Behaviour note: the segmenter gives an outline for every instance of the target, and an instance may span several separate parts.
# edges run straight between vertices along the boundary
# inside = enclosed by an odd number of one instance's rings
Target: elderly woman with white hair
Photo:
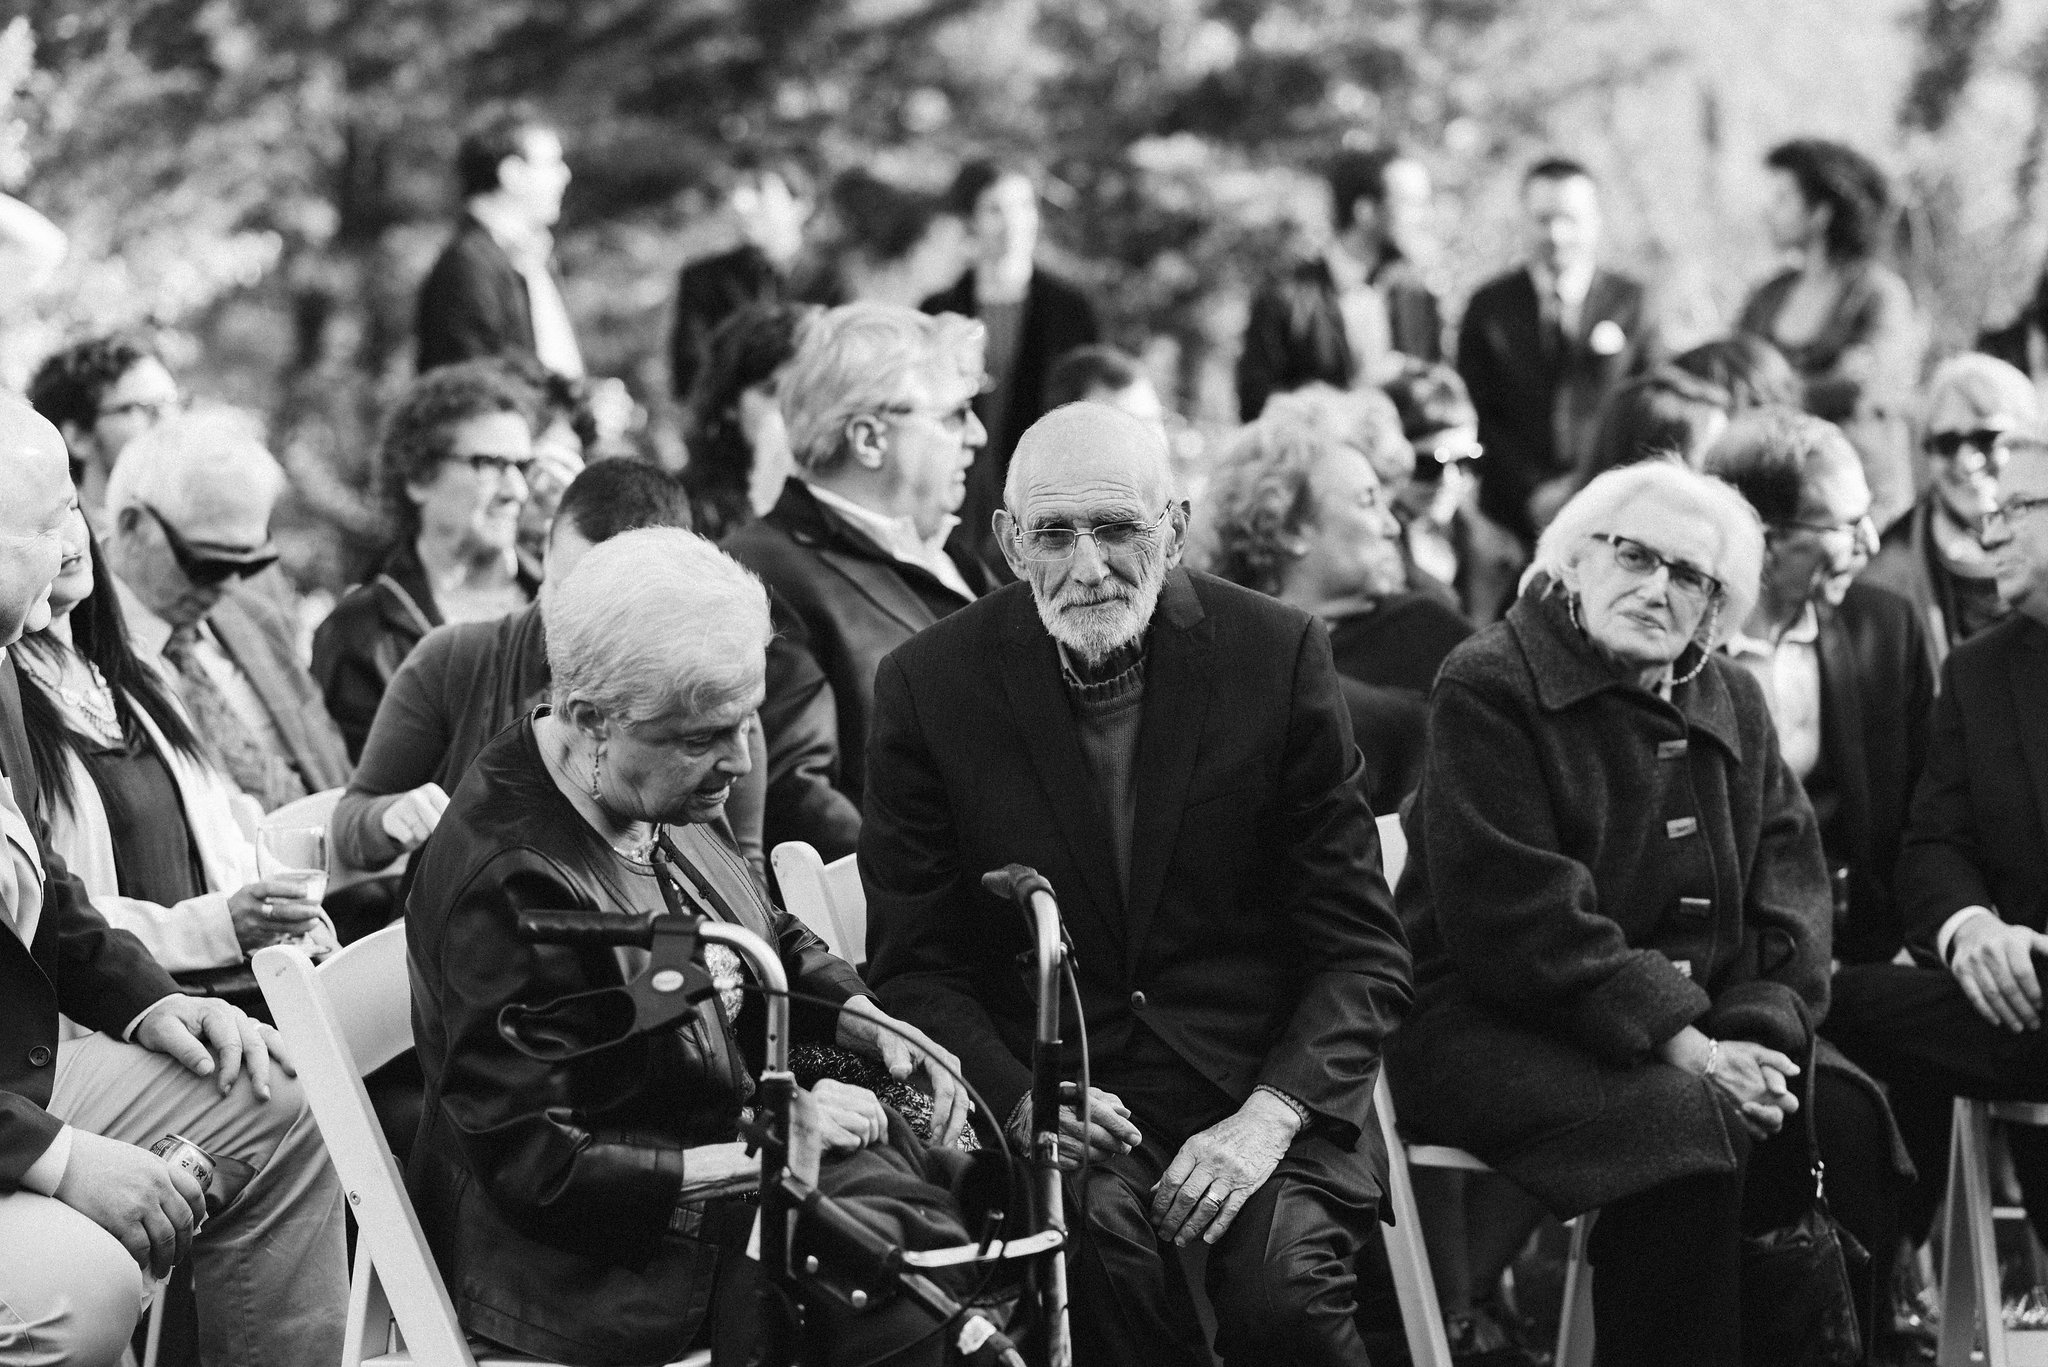
[[[501,1010],[619,985],[633,974],[632,954],[525,943],[514,931],[522,909],[701,915],[747,927],[779,949],[793,990],[792,1039],[868,1054],[899,1081],[921,1071],[931,1086],[934,1138],[951,1141],[967,1120],[951,1054],[881,1012],[859,977],[797,920],[763,899],[722,815],[735,780],[749,770],[748,725],[762,698],[769,604],[760,582],[701,537],[667,527],[626,532],[590,550],[550,599],[547,645],[552,703],[505,731],[478,755],[417,860],[406,911],[415,1023],[427,1102],[407,1181],[465,1328],[505,1346],[573,1365],[674,1361],[724,1312],[754,1313],[744,1249],[754,1209],[742,1200],[693,1194],[753,1169],[737,1132],[760,1062],[760,1000],[731,951],[707,944],[703,961],[722,990],[687,1024],[546,1063],[513,1048],[498,1029]],[[821,1184],[856,1206],[884,1235],[917,1246],[967,1241],[954,1198],[927,1179],[958,1157],[925,1148],[901,1118],[867,1089],[825,1079],[800,1094],[800,1121],[824,1140]],[[917,1310],[900,1304],[829,1328],[835,1361],[924,1361],[939,1338]]]
[[[1597,476],[1542,534],[1520,598],[1504,619],[1451,653],[1431,697],[1429,756],[1407,823],[1411,854],[1396,896],[1415,953],[1416,1007],[1386,1049],[1389,1078],[1403,1123],[1416,1136],[1469,1149],[1564,1218],[1600,1209],[1593,1236],[1595,1332],[1603,1364],[1732,1366],[1744,1361],[1744,1310],[1792,1292],[1742,1279],[1742,1236],[1796,1221],[1813,1198],[1805,1133],[1795,1121],[1829,976],[1830,894],[1813,812],[1781,757],[1776,732],[1755,678],[1715,649],[1753,610],[1764,542],[1757,516],[1729,485],[1661,461]]]

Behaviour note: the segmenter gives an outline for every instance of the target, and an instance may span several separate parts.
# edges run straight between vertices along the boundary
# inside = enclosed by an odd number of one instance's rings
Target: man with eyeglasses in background
[[[982,889],[981,875],[1016,861],[1048,877],[1059,898],[1092,1065],[1091,1092],[1060,1109],[1060,1167],[1073,1173],[1086,1153],[1094,1176],[1068,1200],[1087,1229],[1070,1256],[1076,1361],[1205,1365],[1212,1360],[1184,1282],[1177,1250],[1205,1243],[1219,1354],[1229,1364],[1365,1364],[1351,1258],[1371,1238],[1386,1164],[1369,1111],[1380,1045],[1410,1002],[1409,956],[1380,869],[1378,839],[1326,630],[1307,612],[1179,565],[1190,508],[1174,495],[1167,443],[1158,430],[1109,405],[1080,402],[1053,411],[1024,432],[1009,470],[996,538],[1019,579],[931,628],[884,659],[876,681],[860,859],[869,905],[869,981],[891,1011],[951,1047],[1015,1146],[1032,1133],[1029,1051],[1036,1008],[1015,966],[1031,949],[1024,921]]]
[[[1994,504],[1981,521],[1983,546],[2006,617],[1951,650],[1942,667],[1925,768],[1915,793],[1895,882],[1914,967],[1880,964],[1843,967],[1835,976],[1826,1033],[1855,1061],[1888,1084],[1894,1111],[1920,1177],[1904,1213],[1909,1235],[1926,1232],[1947,1172],[1951,1098],[2048,1100],[2048,1032],[2043,1031],[2043,960],[2048,958],[2048,448],[2037,426],[2008,434]],[[2048,1238],[2048,1130],[2012,1125],[2006,1136],[2035,1233]]]
[[[1932,481],[1911,509],[1883,531],[1880,547],[1863,576],[1864,581],[1899,594],[1915,606],[1935,670],[1952,648],[1998,621],[2007,610],[1997,590],[1992,560],[1978,540],[1982,520],[1996,504],[1997,483],[2013,437],[2027,430],[2040,419],[2039,395],[2028,377],[2003,361],[1971,352],[1951,358],[1936,369],[1925,387],[1923,448]]]
[[[296,798],[347,782],[349,767],[341,736],[321,705],[319,690],[297,658],[295,624],[261,597],[229,589],[278,560],[268,532],[271,513],[286,484],[283,472],[258,439],[255,418],[229,409],[209,409],[173,417],[138,437],[121,453],[106,484],[104,548],[132,643],[140,656],[159,667],[238,787],[268,811]]]
[[[150,341],[140,335],[119,333],[79,342],[44,359],[27,388],[27,396],[33,407],[62,433],[71,459],[73,481],[91,526],[104,535],[105,487],[115,461],[129,442],[186,406],[177,382]]]
[[[896,646],[989,590],[991,577],[972,551],[977,532],[959,521],[969,469],[988,437],[974,406],[984,384],[984,327],[956,314],[926,314],[898,305],[856,303],[829,310],[808,327],[778,389],[796,470],[771,512],[728,537],[722,548],[761,577],[770,590],[776,634],[769,644],[766,700],[760,710],[770,753],[764,844],[805,839],[829,860],[852,852],[857,839],[876,666]]]
[[[1892,882],[1912,794],[1924,761],[1934,679],[1918,618],[1904,598],[1857,579],[1878,542],[1869,514],[1873,497],[1856,450],[1838,426],[1788,408],[1767,406],[1738,416],[1706,452],[1704,469],[1734,485],[1757,512],[1765,527],[1765,556],[1757,606],[1724,648],[1760,682],[1785,761],[1813,804],[1836,889],[1834,957],[1845,963],[1886,962],[1905,941]]]

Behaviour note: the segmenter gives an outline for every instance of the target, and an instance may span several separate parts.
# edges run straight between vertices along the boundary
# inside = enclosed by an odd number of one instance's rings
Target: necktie
[[[276,754],[234,708],[197,655],[198,629],[195,623],[176,628],[164,647],[163,658],[175,668],[177,689],[203,741],[210,743],[222,767],[241,790],[255,799],[267,812],[308,793],[301,779],[282,756]]]

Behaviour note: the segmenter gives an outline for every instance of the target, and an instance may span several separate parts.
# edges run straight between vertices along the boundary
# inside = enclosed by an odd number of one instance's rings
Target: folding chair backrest
[[[1391,890],[1398,882],[1405,865],[1408,849],[1408,843],[1399,813],[1391,813],[1378,817],[1377,823],[1385,881]]]
[[[835,955],[858,967],[866,960],[867,909],[856,856],[851,853],[827,865],[807,842],[793,841],[778,844],[770,856],[786,909],[819,935]]]
[[[412,1362],[430,1367],[476,1367],[451,1302],[363,1084],[362,1076],[412,1044],[404,924],[401,920],[337,952],[318,968],[295,946],[274,946],[257,951],[251,963],[294,1062],[326,1147],[360,1227],[357,1270],[343,1360],[350,1365],[385,1353],[377,1314],[363,1315],[364,1306],[387,1303],[401,1330]],[[376,1287],[363,1285],[374,1268]]]

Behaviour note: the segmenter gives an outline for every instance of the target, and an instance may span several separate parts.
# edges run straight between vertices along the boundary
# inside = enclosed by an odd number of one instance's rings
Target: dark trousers
[[[1217,1318],[1217,1353],[1231,1366],[1367,1367],[1369,1360],[1355,1325],[1354,1256],[1363,1240],[1377,1237],[1375,1208],[1335,1194],[1318,1173],[1330,1157],[1303,1152],[1325,1140],[1299,1139],[1265,1184],[1245,1203],[1228,1232],[1208,1250],[1206,1289]],[[1156,1127],[1144,1127],[1145,1141],[1134,1153],[1094,1166],[1085,1203],[1078,1202],[1078,1179],[1069,1180],[1069,1207],[1085,1204],[1086,1229],[1070,1264],[1070,1297],[1076,1367],[1207,1367],[1209,1359],[1176,1249],[1157,1240],[1147,1215],[1153,1187],[1179,1148]]]
[[[1813,1186],[1803,1120],[1794,1116],[1781,1134],[1761,1143],[1750,1141],[1731,1114],[1730,1129],[1740,1135],[1736,1172],[1685,1177],[1602,1207],[1588,1248],[1594,1267],[1595,1342],[1602,1367],[1735,1367],[1743,1364],[1741,1238],[1795,1222],[1813,1200]],[[1823,1071],[1815,1081],[1815,1111],[1831,1209],[1839,1222],[1869,1248],[1890,1248],[1897,1240],[1895,1185],[1889,1137],[1881,1104],[1869,1090],[1837,1074]],[[1877,1281],[1874,1266],[1851,1276],[1865,1344],[1870,1343]]]
[[[1881,964],[1845,966],[1834,975],[1831,1010],[1821,1029],[1846,1055],[1887,1085],[1895,1117],[1919,1176],[1902,1206],[1903,1231],[1917,1242],[1927,1237],[1934,1210],[1944,1194],[1948,1165],[1952,1099],[1959,1096],[1991,1100],[2048,1101],[2048,1032],[2037,1030],[2017,1034],[1994,1025],[1978,1014],[1947,970]],[[2048,1242],[2048,1130],[2016,1125],[2007,1132],[2009,1145],[2035,1232]]]

